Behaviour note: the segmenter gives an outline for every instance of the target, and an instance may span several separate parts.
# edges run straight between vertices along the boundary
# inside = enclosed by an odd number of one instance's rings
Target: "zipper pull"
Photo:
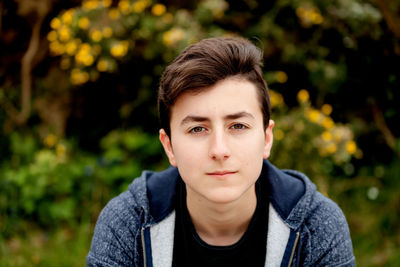
[[[300,233],[298,232],[296,232],[296,236],[292,250],[288,265],[288,267],[290,267],[292,264],[293,259],[294,255],[298,242],[300,235]]]

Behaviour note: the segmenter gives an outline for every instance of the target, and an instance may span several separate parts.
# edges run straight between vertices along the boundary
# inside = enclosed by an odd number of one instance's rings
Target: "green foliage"
[[[177,51],[183,49],[187,44],[195,42],[206,36],[220,35],[225,32],[220,29],[210,30],[206,33],[201,23],[213,23],[213,17],[222,17],[224,10],[229,6],[223,1],[201,1],[197,9],[193,14],[184,9],[172,10],[172,14],[164,5],[158,3],[152,4],[151,0],[140,0],[136,1],[126,0],[119,1],[118,5],[112,5],[112,1],[96,1],[88,0],[83,2],[81,7],[70,9],[52,20],[50,25],[53,30],[48,33],[47,37],[50,42],[50,50],[54,56],[62,56],[61,63],[61,68],[70,70],[70,83],[77,85],[96,80],[101,72],[118,72],[118,64],[128,60],[135,61],[137,57],[150,60],[161,56],[167,62],[173,59]]]
[[[132,177],[138,176],[144,169],[159,170],[168,165],[163,157],[161,145],[157,137],[146,134],[136,129],[126,131],[116,130],[111,132],[101,140],[101,146],[104,150],[102,159],[101,160],[105,166],[102,170],[101,176],[106,184],[111,187],[115,187],[121,180],[120,190],[126,190],[127,186],[131,183]]]
[[[87,176],[83,171],[86,165],[93,164],[93,159],[79,155],[77,161],[70,160],[70,155],[66,155],[61,152],[61,148],[65,144],[58,144],[57,149],[43,148],[29,151],[21,148],[29,141],[18,142],[19,139],[24,139],[23,135],[18,137],[12,138],[12,151],[17,158],[30,158],[24,163],[15,164],[11,168],[5,163],[0,170],[2,181],[0,207],[2,211],[1,222],[2,234],[9,235],[18,229],[18,224],[21,219],[26,220],[32,220],[42,225],[49,225],[62,222],[71,222],[85,215],[85,210],[77,207],[85,208],[88,203],[87,197],[93,194],[94,180]],[[35,147],[40,147],[36,143]],[[18,153],[22,151],[24,154]]]
[[[277,121],[274,130],[274,144],[270,159],[275,164],[281,168],[294,169],[299,170],[307,174],[317,185],[320,191],[326,195],[330,194],[330,185],[333,181],[334,170],[340,168],[345,175],[350,175],[354,174],[354,168],[350,162],[353,156],[360,157],[363,152],[355,145],[353,132],[349,126],[334,122],[330,115],[332,111],[332,107],[326,103],[320,110],[313,108],[309,101],[309,95],[307,91],[303,89],[298,94],[300,105],[289,110],[283,101],[283,97],[278,92],[270,91],[273,108],[273,119]]]
[[[135,177],[139,176],[142,170],[147,168],[156,170],[166,165],[161,153],[161,146],[156,138],[148,135],[139,130],[119,131],[115,130],[103,138],[101,143],[104,150],[101,156],[80,152],[73,144],[65,140],[53,141],[49,136],[43,141],[48,147],[39,144],[30,136],[24,136],[14,133],[11,139],[11,145],[13,156],[15,157],[14,164],[10,167],[7,161],[0,169],[1,182],[0,195],[0,208],[1,212],[0,225],[3,235],[7,237],[14,234],[20,227],[20,223],[32,220],[43,227],[50,227],[64,223],[73,225],[82,220],[95,220],[100,210],[111,197],[127,189],[127,187]]]
[[[33,93],[35,98],[57,95],[79,102],[74,95],[93,87],[94,91],[88,98],[99,98],[98,90],[106,88],[118,92],[119,103],[107,98],[107,112],[112,112],[111,107],[118,106],[117,124],[96,126],[95,131],[104,126],[109,133],[105,136],[97,134],[94,141],[99,147],[98,153],[84,151],[77,141],[86,131],[76,128],[74,134],[64,140],[40,130],[40,135],[48,135],[42,140],[36,130],[39,123],[52,129],[47,117],[37,113],[24,130],[1,133],[0,194],[1,266],[48,265],[81,265],[89,243],[89,225],[94,223],[100,210],[110,198],[125,190],[134,177],[138,176],[143,169],[160,170],[168,165],[156,136],[145,132],[153,131],[156,119],[155,97],[158,81],[165,66],[186,46],[206,37],[238,34],[251,39],[264,50],[265,77],[271,90],[275,140],[270,160],[280,167],[297,169],[306,173],[317,185],[319,190],[339,203],[348,218],[358,265],[365,266],[396,266],[400,256],[399,209],[400,211],[399,189],[400,143],[398,121],[399,80],[397,71],[399,66],[398,19],[399,3],[393,0],[386,6],[383,1],[339,0],[328,1],[322,0],[235,1],[213,0],[193,1],[167,6],[151,0],[85,0],[77,6],[63,11],[51,20],[47,37],[53,62],[47,75]],[[0,72],[0,103],[18,103],[20,86],[3,77]],[[68,90],[58,91],[57,86],[41,85],[47,81],[60,79],[54,75],[55,71],[69,81]],[[28,234],[32,224],[49,239],[31,251],[32,239],[37,240],[37,233]],[[0,112],[0,122],[6,130],[8,109]],[[65,256],[64,242],[81,261]],[[90,115],[78,106],[76,111],[86,118]],[[56,97],[47,102],[58,102]]]
[[[398,191],[400,184],[398,177],[400,177],[400,167],[399,160],[397,159],[388,165],[366,166],[361,169],[358,176],[352,179],[336,179],[332,186],[332,192],[335,192],[336,200],[346,214],[352,232],[354,252],[359,266],[397,266],[399,258],[399,243],[400,229],[398,225],[400,198]],[[368,252],[371,254],[369,257],[364,254]]]

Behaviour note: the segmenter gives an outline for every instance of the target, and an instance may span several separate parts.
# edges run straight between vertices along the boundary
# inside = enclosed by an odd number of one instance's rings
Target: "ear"
[[[175,162],[175,157],[173,151],[170,138],[169,137],[166,133],[164,129],[160,129],[159,134],[159,139],[169,160],[170,164],[175,167],[177,167],[176,160]]]
[[[273,120],[269,120],[269,124],[265,131],[265,139],[264,152],[264,156],[263,154],[264,159],[265,159],[269,158],[271,149],[272,148],[273,140],[273,131],[272,131],[274,126],[274,122]]]

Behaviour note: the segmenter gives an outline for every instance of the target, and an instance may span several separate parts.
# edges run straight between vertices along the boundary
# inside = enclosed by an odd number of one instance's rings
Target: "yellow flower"
[[[84,0],[82,4],[83,9],[89,10],[96,9],[98,6],[99,5],[98,0]]]
[[[315,123],[319,122],[321,119],[322,115],[318,110],[312,109],[308,111],[306,115],[310,121],[314,122]]]
[[[271,107],[275,107],[283,104],[284,102],[283,98],[281,94],[276,92],[272,90],[269,90],[270,97]]]
[[[330,132],[326,131],[324,131],[321,136],[324,141],[330,141],[332,138],[332,134]]]
[[[102,3],[103,7],[107,7],[111,6],[112,2],[112,0],[102,0]]]
[[[330,154],[332,154],[336,152],[337,151],[337,147],[336,144],[332,143],[331,143],[326,147],[326,151]]]
[[[68,28],[64,26],[60,28],[58,32],[59,37],[60,41],[65,42],[67,42],[70,38],[71,35],[70,32],[69,28]]]
[[[53,18],[50,23],[50,27],[53,29],[59,29],[57,28],[61,27],[61,22],[59,18]]]
[[[163,34],[163,40],[164,44],[168,46],[172,46],[176,44],[184,38],[185,33],[182,29],[178,28],[173,28]]]
[[[166,11],[166,7],[162,4],[155,4],[152,8],[151,13],[152,11],[152,14],[156,16],[160,16],[164,14]]]
[[[131,6],[128,0],[122,0],[118,3],[118,7],[121,12],[121,13],[125,14],[129,14],[131,11]]]
[[[71,83],[75,85],[79,85],[84,83],[88,81],[89,79],[89,74],[86,72],[79,69],[74,69],[71,71],[71,75],[70,77]]]
[[[321,124],[322,124],[323,127],[328,130],[332,129],[335,125],[334,121],[329,117],[324,117]]]
[[[73,9],[68,9],[70,10],[65,11],[63,15],[61,17],[62,22],[67,25],[70,25],[72,23],[73,19],[74,11]]]
[[[346,144],[346,149],[348,153],[352,155],[357,151],[357,147],[356,143],[352,140],[350,142],[349,140]]]
[[[51,31],[47,34],[47,40],[50,42],[56,41],[57,39],[57,32],[53,30]]]
[[[108,13],[109,18],[113,20],[115,20],[119,18],[120,17],[120,13],[118,9],[114,8],[112,8]]]
[[[281,83],[285,83],[287,81],[288,77],[286,73],[282,71],[278,71],[275,73],[275,77],[277,81],[277,82]]]
[[[129,43],[126,41],[123,41],[113,44],[110,50],[111,55],[115,57],[122,57],[126,55],[128,51],[128,47]]]
[[[80,63],[86,66],[91,66],[94,61],[94,57],[90,53],[86,53],[81,51],[77,54],[76,53],[75,59],[77,63]]]
[[[92,65],[94,61],[94,58],[92,54],[91,55],[91,50],[92,50],[90,45],[86,43],[84,43],[80,45],[79,50],[75,56],[75,60],[79,66],[79,64],[82,64],[88,66]]]
[[[332,110],[332,106],[329,104],[324,104],[321,108],[322,113],[323,113],[328,116],[329,115],[331,114]]]
[[[308,101],[309,99],[309,94],[307,90],[303,89],[299,91],[297,95],[297,98],[300,103],[304,103]]]
[[[108,62],[106,60],[102,59],[98,61],[97,66],[97,70],[101,72],[104,72],[108,70]]]
[[[140,0],[133,3],[133,11],[136,13],[140,13],[144,11],[148,4],[148,1],[142,0]]]
[[[74,55],[77,49],[77,45],[76,41],[70,41],[72,42],[68,42],[65,46],[65,50],[67,54],[72,56],[73,55]]]
[[[86,43],[84,43],[80,45],[80,50],[82,50],[86,52],[88,52],[92,49],[91,48],[90,44]]]
[[[300,20],[303,26],[308,27],[312,25],[313,24],[322,24],[324,19],[320,12],[318,8],[314,7],[300,7],[296,9],[296,13]]]
[[[278,139],[278,141],[283,139],[285,134],[284,133],[281,129],[278,129],[274,131],[274,136],[277,141]]]
[[[89,66],[92,65],[93,61],[94,61],[94,57],[90,54],[87,54],[83,59],[83,63],[85,66]]]
[[[105,27],[104,29],[103,27],[102,33],[105,39],[106,38],[110,38],[112,36],[113,32],[111,27]]]
[[[46,146],[51,148],[52,147],[56,144],[57,140],[57,138],[54,134],[50,134],[46,136],[44,140],[44,143]]]
[[[316,12],[313,12],[310,17],[311,22],[315,24],[322,24],[323,20],[324,20],[321,14]]]
[[[61,156],[65,155],[66,151],[66,147],[62,144],[58,144],[56,147],[56,152],[57,156]]]
[[[90,37],[94,42],[98,42],[101,41],[103,36],[102,37],[102,32],[98,30],[92,30],[90,33]]]
[[[50,52],[55,55],[62,55],[64,53],[65,49],[64,45],[63,45],[57,41],[53,41],[55,42],[51,42],[49,46]]]
[[[79,28],[83,29],[87,29],[89,26],[90,22],[88,18],[87,17],[83,17],[79,19],[78,24]]]

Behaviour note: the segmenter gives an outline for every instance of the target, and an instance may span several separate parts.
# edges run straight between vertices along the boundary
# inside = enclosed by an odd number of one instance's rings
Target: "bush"
[[[139,176],[144,168],[159,169],[165,165],[161,152],[161,146],[156,138],[137,130],[121,131],[115,130],[102,139],[103,153],[99,156],[79,151],[72,143],[65,140],[58,140],[52,135],[47,136],[42,145],[36,142],[32,136],[24,136],[14,133],[11,139],[13,158],[10,162],[5,162],[0,169],[1,183],[0,196],[1,225],[2,232],[6,237],[16,234],[23,222],[34,222],[42,227],[50,228],[67,223],[72,226],[82,221],[95,221],[100,210],[111,197],[125,190],[135,177]]]

